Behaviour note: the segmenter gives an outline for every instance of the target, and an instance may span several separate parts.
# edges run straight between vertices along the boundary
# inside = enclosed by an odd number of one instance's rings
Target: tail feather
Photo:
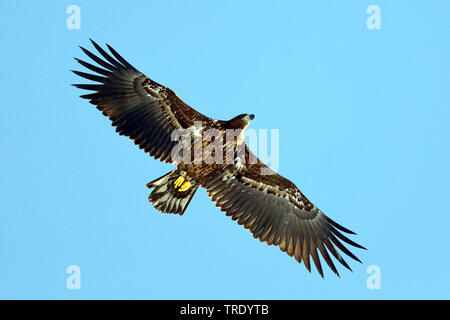
[[[182,174],[181,170],[175,169],[165,175],[148,183],[147,186],[149,189],[153,189],[148,198],[155,208],[163,213],[169,213],[183,215],[192,198],[199,186],[195,181],[189,178],[185,178],[190,182],[190,187],[182,192],[180,186],[177,186],[175,182]]]

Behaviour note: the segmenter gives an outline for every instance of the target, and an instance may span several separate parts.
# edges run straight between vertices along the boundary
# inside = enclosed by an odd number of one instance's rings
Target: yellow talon
[[[177,178],[174,183],[175,188],[177,188],[181,186],[185,180],[185,177],[181,176]]]
[[[191,182],[189,181],[185,181],[181,186],[179,189],[179,191],[185,191],[191,186]]]

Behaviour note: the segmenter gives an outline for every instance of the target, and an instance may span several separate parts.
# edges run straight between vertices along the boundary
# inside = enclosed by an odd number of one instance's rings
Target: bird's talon
[[[179,189],[179,191],[185,191],[191,186],[191,182],[189,181],[185,181],[181,186]]]
[[[177,178],[174,183],[175,188],[177,188],[181,186],[185,180],[185,177],[181,176]]]

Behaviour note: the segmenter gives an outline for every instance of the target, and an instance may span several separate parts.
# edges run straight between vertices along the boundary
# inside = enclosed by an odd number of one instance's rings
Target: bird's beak
[[[253,120],[254,120],[255,116],[254,114],[249,114],[251,115],[246,115],[244,118],[245,121],[249,123]]]

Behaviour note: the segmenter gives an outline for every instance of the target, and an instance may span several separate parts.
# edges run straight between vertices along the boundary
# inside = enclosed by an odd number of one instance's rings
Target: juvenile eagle
[[[198,112],[185,103],[170,89],[155,82],[136,69],[107,44],[112,56],[91,40],[93,45],[104,59],[81,47],[82,51],[101,67],[76,59],[80,64],[94,73],[72,71],[77,75],[97,83],[94,84],[74,84],[79,88],[96,92],[80,96],[87,99],[108,117],[119,134],[128,136],[142,149],[156,159],[176,164],[176,168],[163,176],[147,184],[148,189],[152,189],[149,199],[156,209],[164,213],[183,214],[199,186],[205,188],[208,194],[218,207],[239,224],[250,230],[254,237],[270,245],[275,245],[304,265],[310,273],[310,256],[322,278],[323,273],[318,251],[334,273],[340,276],[329,253],[347,269],[351,269],[336,248],[355,260],[361,261],[343,245],[339,240],[356,247],[366,249],[345,236],[341,232],[355,234],[328,217],[306,198],[300,190],[290,181],[274,172],[264,164],[249,150],[243,137],[243,132],[255,115],[243,114],[227,121],[216,120],[209,118]],[[174,148],[180,145],[180,140],[173,139],[174,132],[184,132],[191,141],[207,130],[217,132],[219,137],[225,138],[227,130],[237,130],[238,134],[231,140],[232,150],[231,161],[224,156],[229,154],[230,142],[223,143],[223,162],[213,162],[202,159],[198,161],[180,161],[174,158]],[[201,143],[201,148],[207,149],[217,137]],[[245,151],[236,156],[238,149]],[[210,155],[217,156],[217,149]],[[186,159],[193,160],[192,155]]]

